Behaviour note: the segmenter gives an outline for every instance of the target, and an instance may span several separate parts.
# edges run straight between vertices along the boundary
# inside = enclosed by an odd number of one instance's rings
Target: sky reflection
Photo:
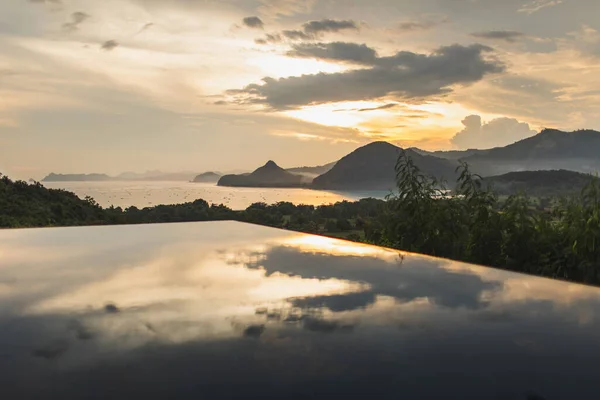
[[[399,384],[390,377],[397,373],[407,374],[404,384],[416,387],[420,378],[450,372],[455,379],[466,379],[471,373],[481,376],[468,390],[446,376],[437,387],[419,389],[434,396],[437,390],[458,390],[466,398],[477,398],[491,388],[507,394],[529,391],[567,395],[592,386],[583,379],[597,370],[600,302],[600,290],[587,287],[335,240],[231,222],[108,227],[64,228],[0,232],[0,376],[0,383],[19,394],[23,389],[33,397],[46,385],[58,385],[57,393],[68,399],[97,386],[125,364],[146,374],[147,387],[134,389],[133,378],[124,385],[135,393],[148,391],[150,398],[160,398],[152,379],[164,362],[174,365],[166,377],[179,385],[191,385],[184,372],[196,360],[204,374],[203,387],[197,386],[187,394],[206,395],[224,390],[218,386],[228,373],[248,393],[270,395],[246,379],[264,380],[267,373],[282,379],[277,385],[319,384],[328,387],[337,379],[347,380],[348,390],[358,391],[351,379],[371,379],[376,371],[387,391]],[[580,372],[560,379],[553,367],[558,362]],[[25,389],[21,383],[25,377],[38,379],[39,384]],[[481,362],[492,363],[487,375],[480,370]],[[72,384],[83,376],[88,384]],[[506,381],[504,386],[497,384],[498,376]]]

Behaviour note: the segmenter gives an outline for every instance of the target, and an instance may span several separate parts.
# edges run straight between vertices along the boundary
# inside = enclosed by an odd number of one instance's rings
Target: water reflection
[[[471,273],[455,273],[444,268],[445,261],[429,258],[409,259],[404,262],[374,256],[347,256],[316,251],[305,251],[301,248],[286,245],[272,247],[264,258],[246,264],[250,268],[264,269],[268,275],[284,273],[292,277],[299,276],[305,279],[338,279],[366,283],[370,288],[359,296],[352,294],[344,297],[337,294],[329,295],[331,301],[335,302],[335,307],[340,311],[354,308],[353,303],[360,307],[372,304],[377,296],[390,296],[402,301],[409,301],[420,298],[427,298],[436,304],[448,307],[482,308],[489,304],[485,297],[491,297],[490,292],[500,289],[503,281],[486,281],[481,276]],[[327,300],[323,295],[308,301],[324,302],[327,307]],[[392,252],[385,252],[386,257]]]
[[[600,294],[597,289],[339,241],[231,222],[88,228],[71,228],[0,232],[0,385],[7,393],[30,399],[51,392],[54,398],[107,397],[187,398],[261,395],[267,397],[305,397],[370,396],[421,398],[444,398],[449,393],[460,393],[459,398],[525,398],[529,394],[568,399],[593,392],[600,354]],[[118,382],[119,392],[110,391]]]

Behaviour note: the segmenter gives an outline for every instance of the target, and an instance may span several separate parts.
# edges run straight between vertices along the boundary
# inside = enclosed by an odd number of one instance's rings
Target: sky
[[[272,159],[284,167],[326,164],[371,141],[385,140],[403,147],[417,147],[428,150],[499,147],[526,138],[547,127],[568,130],[600,127],[600,0],[100,0],[2,0],[0,7],[0,172],[18,179],[40,178],[50,172],[73,173],[140,171],[160,169],[164,171],[251,170]]]

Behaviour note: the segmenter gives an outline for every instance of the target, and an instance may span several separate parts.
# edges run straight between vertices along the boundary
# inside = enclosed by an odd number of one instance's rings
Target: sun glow
[[[349,127],[357,127],[375,117],[384,115],[388,112],[385,110],[375,110],[368,113],[360,110],[379,107],[384,104],[379,102],[371,102],[361,101],[359,102],[345,102],[324,104],[312,106],[307,106],[299,109],[284,112],[286,115],[309,122],[328,126]]]
[[[305,121],[332,127],[355,128],[361,131],[361,135],[372,140],[394,141],[407,146],[419,146],[427,149],[452,148],[449,139],[461,129],[461,121],[467,116],[476,113],[486,119],[492,119],[496,116],[476,112],[456,103],[429,102],[421,104],[412,104],[389,101],[358,101],[354,102],[341,102],[310,106],[306,106],[299,109],[283,112],[288,116]]]
[[[266,53],[254,58],[249,59],[246,63],[250,66],[259,68],[264,75],[274,78],[280,78],[294,76],[299,76],[305,74],[330,73],[340,72],[347,69],[340,65],[312,59],[300,59],[287,57],[279,54],[274,54]]]
[[[388,260],[396,260],[399,256],[400,252],[367,245],[354,243],[325,237],[317,236],[302,235],[284,240],[282,244],[299,249],[304,252],[320,252],[342,256],[370,256],[377,257]]]

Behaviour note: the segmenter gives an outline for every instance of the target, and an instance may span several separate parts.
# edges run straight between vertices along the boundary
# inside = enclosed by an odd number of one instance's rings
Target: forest
[[[38,183],[30,184],[0,176],[0,228],[8,228],[87,225],[158,223],[225,220],[233,220],[328,236],[521,272],[591,284],[600,284],[600,184],[597,177],[590,175],[588,181],[578,194],[555,198],[541,202],[522,193],[505,197],[496,193],[490,184],[471,172],[466,162],[459,165],[457,184],[450,193],[447,186],[422,172],[407,153],[401,152],[395,168],[398,189],[384,200],[370,199],[319,206],[299,205],[283,202],[274,204],[256,203],[241,211],[234,211],[222,205],[209,204],[203,200],[175,205],[161,205],[142,209],[113,207],[103,208],[91,198],[80,199],[75,194],[62,190],[48,189]]]

